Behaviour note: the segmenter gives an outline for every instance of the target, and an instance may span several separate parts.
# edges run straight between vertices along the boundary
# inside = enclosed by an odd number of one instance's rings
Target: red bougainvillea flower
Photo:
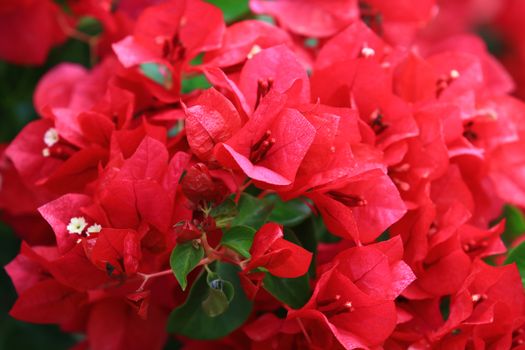
[[[375,170],[338,180],[316,188],[305,194],[314,201],[321,214],[328,229],[335,234],[347,238],[351,238],[358,242],[367,243],[372,241],[376,238],[393,223],[405,214],[406,209],[395,186],[388,177],[381,170]]]
[[[274,91],[270,91],[264,98],[249,121],[227,141],[218,145],[216,149],[216,158],[226,167],[242,170],[248,177],[260,183],[270,185],[288,185],[293,182],[298,168],[315,136],[315,130],[299,111],[285,107],[286,97]]]
[[[293,318],[304,324],[307,333],[312,335],[309,339],[314,346],[323,346],[319,341],[328,341],[325,345],[331,349],[333,343],[338,343],[345,349],[367,348],[376,346],[384,341],[395,327],[397,316],[395,305],[393,301],[415,278],[409,267],[400,260],[402,256],[402,245],[400,239],[394,239],[380,244],[353,248],[343,252],[336,257],[332,267],[322,274],[317,283],[311,299],[304,307],[299,310],[290,312],[288,318]],[[314,337],[315,330],[318,326],[333,334],[333,339],[322,337]]]
[[[332,0],[328,1],[310,0],[306,1],[284,0],[273,1],[263,0],[253,0],[249,2],[252,10],[257,13],[268,14],[276,17],[280,25],[294,33],[308,37],[324,37],[333,35],[345,27],[351,22],[357,19],[359,15],[358,5],[358,1],[354,0]]]
[[[202,160],[210,160],[213,155],[213,150],[216,144],[229,140],[241,127],[241,118],[239,113],[233,105],[228,99],[212,87],[202,93],[197,99],[192,102],[193,106],[186,108],[185,111],[186,116],[185,123],[188,142],[193,153]]]
[[[218,48],[221,42],[225,28],[221,12],[215,7],[202,1],[169,1],[154,6],[148,7],[137,20],[133,34],[114,44],[113,48],[119,60],[124,67],[137,70],[136,74],[131,73],[129,77],[133,80],[137,79],[148,87],[156,97],[164,101],[171,102],[178,100],[182,71],[197,54]],[[151,79],[144,75],[151,68],[159,78]],[[207,17],[206,24],[202,20],[203,16]]]
[[[225,12],[204,0],[106,0],[68,1],[60,6],[48,0],[5,1],[0,6],[0,58],[19,64],[41,64],[50,49],[68,36],[90,42],[92,68],[64,62],[47,71],[34,90],[34,107],[40,118],[27,124],[11,143],[0,146],[0,216],[23,240],[19,255],[5,267],[19,296],[9,314],[26,322],[58,324],[63,331],[85,335],[76,348],[99,350],[161,350],[166,344],[168,331],[187,349],[394,349],[521,349],[525,343],[525,298],[521,278],[522,209],[525,205],[525,104],[511,95],[515,84],[478,35],[466,32],[476,24],[502,16],[498,27],[511,43],[525,42],[515,19],[503,10],[515,0],[492,1],[408,0],[252,0],[236,14]],[[95,19],[104,31],[91,37],[74,26]],[[518,45],[507,53],[522,57]]]
[[[287,33],[280,29],[265,22],[253,20],[247,20],[232,24],[226,30],[221,47],[216,50],[206,52],[203,59],[206,66],[225,67],[231,67],[247,60],[251,59],[262,50],[268,48],[282,44],[291,45],[291,40]]]
[[[261,228],[256,234],[250,251],[251,257],[244,270],[248,272],[257,268],[264,268],[270,273],[275,276],[287,278],[299,277],[307,272],[310,262],[312,258],[312,254],[304,249],[284,239],[282,229],[279,225],[272,223],[268,223]]]

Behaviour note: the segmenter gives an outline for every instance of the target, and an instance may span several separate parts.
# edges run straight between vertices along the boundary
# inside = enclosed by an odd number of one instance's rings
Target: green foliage
[[[256,232],[253,228],[246,226],[235,226],[224,232],[221,242],[222,245],[227,247],[235,251],[241,255],[246,258],[250,258],[251,256],[249,252]]]
[[[207,315],[211,317],[216,317],[224,313],[228,308],[230,303],[233,299],[235,292],[234,288],[231,282],[224,280],[216,273],[209,271],[206,279],[209,288],[208,292],[208,296],[202,303],[202,308]]]
[[[227,23],[230,23],[236,20],[238,20],[250,14],[249,5],[249,0],[206,0],[207,2],[212,4],[220,8],[223,12],[224,18]]]
[[[262,199],[257,198],[243,192],[240,199],[238,204],[238,208],[239,212],[236,218],[232,221],[232,225],[243,225],[251,227],[255,229],[259,229],[266,221],[270,215],[272,209],[272,205],[266,202]]]
[[[168,331],[195,339],[217,339],[227,335],[239,327],[246,321],[250,314],[252,309],[252,304],[245,295],[240,283],[238,275],[239,268],[230,264],[217,262],[215,265],[215,273],[223,280],[229,282],[235,291],[232,296],[227,308],[219,315],[212,317],[208,314],[209,310],[205,311],[203,304],[208,297],[210,288],[206,274],[204,272],[193,285],[189,295],[185,303],[181,306],[172,311],[168,321]],[[225,295],[228,299],[228,292],[224,292]]]
[[[237,216],[238,212],[235,202],[231,199],[227,198],[224,202],[217,206],[213,208],[210,212],[210,216],[214,218],[216,222],[217,227],[221,227],[220,228],[229,226],[236,216]]]
[[[301,199],[295,199],[285,202],[280,199],[279,196],[271,194],[265,198],[267,202],[272,203],[273,207],[272,211],[269,218],[269,221],[278,223],[287,226],[295,226],[299,224],[305,220],[311,213],[310,207]]]
[[[207,79],[203,74],[193,76],[184,78],[181,83],[181,93],[186,94],[191,92],[197,89],[207,89],[211,87],[211,85]]]
[[[274,297],[292,308],[297,309],[301,307],[309,300],[311,293],[308,276],[307,274],[297,278],[280,278],[267,273],[263,281],[263,285],[264,289],[274,296]]]
[[[195,241],[177,245],[173,250],[170,257],[170,265],[173,272],[182,289],[185,290],[187,286],[187,276],[198,264],[204,258],[204,249],[200,244],[196,244]]]

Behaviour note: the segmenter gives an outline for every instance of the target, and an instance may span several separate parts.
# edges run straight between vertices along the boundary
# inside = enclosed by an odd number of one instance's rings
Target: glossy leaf
[[[202,303],[202,307],[205,313],[210,317],[216,317],[224,313],[228,308],[229,304],[228,299],[224,292],[221,290],[210,288],[209,287],[208,296]]]
[[[211,210],[210,215],[215,219],[217,227],[225,227],[229,225],[235,218],[237,216],[238,212],[235,202],[231,199],[228,198],[223,202],[219,205],[215,207]]]
[[[240,200],[238,204],[239,213],[235,219],[233,220],[232,225],[244,225],[258,229],[265,223],[268,218],[270,214],[272,209],[272,205],[268,203],[261,199],[252,196],[245,193],[246,194],[242,194]]]
[[[187,242],[189,243],[180,244],[176,246],[172,252],[170,259],[170,265],[182,289],[185,290],[187,286],[187,276],[198,264],[204,256],[204,249],[200,245],[196,247],[193,242]]]
[[[221,240],[221,244],[235,251],[240,254],[246,258],[250,258],[251,256],[249,251],[252,245],[254,237],[256,232],[253,228],[246,226],[234,226],[225,232]]]
[[[188,298],[184,304],[172,311],[168,321],[168,331],[191,338],[205,340],[221,338],[229,334],[239,327],[246,321],[250,314],[252,309],[252,304],[247,298],[243,291],[237,274],[239,269],[232,265],[224,263],[216,263],[215,272],[223,278],[231,283],[235,292],[227,310],[223,313],[215,317],[209,317],[202,307],[202,304],[207,297],[209,288],[205,274],[202,274],[192,287]]]
[[[280,301],[295,309],[301,308],[309,299],[311,295],[311,291],[307,274],[297,278],[279,278],[267,273],[263,281],[263,288]]]
[[[212,317],[216,317],[224,313],[228,308],[229,304],[232,300],[234,296],[235,292],[233,285],[228,281],[224,280],[217,274],[212,272],[207,274],[207,282],[209,287],[208,296],[202,303],[202,307],[204,311],[208,316]]]
[[[285,226],[294,226],[299,224],[305,220],[311,213],[310,208],[306,205],[304,201],[300,199],[295,199],[288,201],[284,202],[276,195],[270,195],[265,198],[271,203],[273,203],[273,209],[269,217],[269,221],[274,222],[281,224]]]

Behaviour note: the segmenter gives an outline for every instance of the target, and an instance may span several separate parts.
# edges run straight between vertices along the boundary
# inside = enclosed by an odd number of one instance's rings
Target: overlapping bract
[[[274,16],[276,25],[252,19],[226,26],[218,8],[199,0],[155,2],[122,1],[114,10],[93,3],[75,11],[92,15],[104,24],[103,39],[97,49],[100,61],[91,71],[74,64],[61,64],[46,74],[35,91],[34,104],[41,118],[28,124],[10,144],[0,149],[0,206],[3,216],[25,241],[17,258],[6,267],[19,295],[10,315],[29,322],[59,324],[64,331],[86,333],[83,346],[93,349],[161,349],[167,337],[165,329],[169,312],[188,297],[167,271],[173,247],[191,243],[206,253],[196,269],[217,260],[237,265],[244,293],[254,300],[254,310],[243,326],[221,340],[202,342],[181,338],[188,348],[211,347],[266,349],[367,349],[446,348],[505,349],[524,343],[525,299],[516,266],[491,266],[482,259],[506,253],[500,237],[505,222],[493,223],[505,202],[525,207],[525,104],[509,95],[514,83],[477,37],[465,35],[437,40],[420,31],[434,16],[434,1],[277,1],[251,0],[253,13]],[[283,201],[303,200],[324,223],[312,252],[287,236],[287,228],[273,222],[258,225],[248,248],[220,243],[230,223],[210,214],[229,200],[236,203],[247,188],[262,198],[277,194]],[[306,275],[312,291],[304,305],[294,308],[264,289],[265,277],[293,279]],[[16,47],[0,39],[0,56],[22,63],[40,63],[50,46],[63,39],[47,23],[38,34],[45,38],[21,59],[22,41]],[[194,76],[205,76],[212,87],[185,93],[180,87]],[[1,5],[0,16],[13,12],[25,21],[35,10]],[[46,11],[38,9],[38,21],[51,21]],[[299,229],[296,233],[300,242],[308,235]],[[198,277],[189,274],[190,285]]]

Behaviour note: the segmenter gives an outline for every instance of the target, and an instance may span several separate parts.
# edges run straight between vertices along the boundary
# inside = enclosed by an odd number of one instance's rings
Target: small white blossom
[[[450,76],[452,79],[456,79],[460,77],[460,73],[456,70],[454,69],[450,71]]]
[[[44,135],[44,143],[49,147],[51,147],[59,141],[59,136],[57,131],[55,128],[51,128],[47,130]]]
[[[90,234],[95,233],[99,233],[102,229],[101,225],[100,225],[96,223],[87,228],[87,233]]]
[[[375,50],[373,48],[367,47],[366,46],[361,49],[361,55],[366,58],[369,58],[374,56],[375,54]]]
[[[87,223],[84,217],[72,217],[67,227],[67,229],[70,234],[82,234],[87,225]]]

